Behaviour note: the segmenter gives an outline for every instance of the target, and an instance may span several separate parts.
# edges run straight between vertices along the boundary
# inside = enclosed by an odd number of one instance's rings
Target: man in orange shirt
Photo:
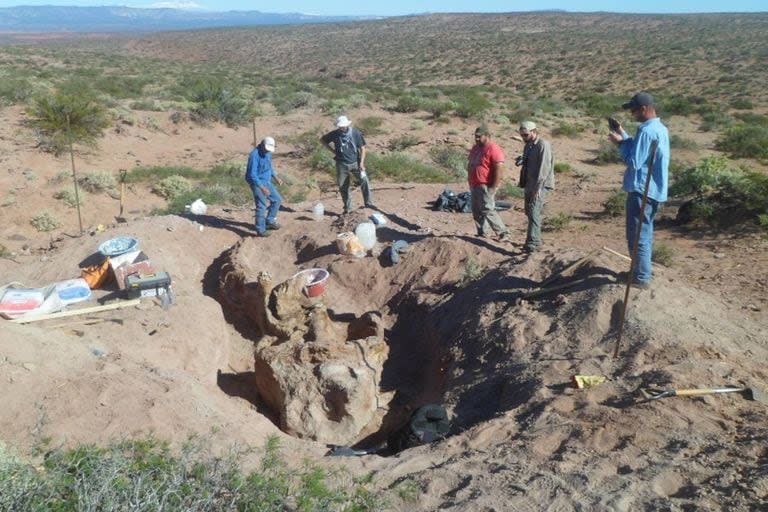
[[[469,184],[471,191],[472,212],[479,237],[485,237],[488,233],[487,225],[497,234],[499,241],[506,242],[511,241],[508,229],[495,209],[495,193],[502,180],[505,156],[502,150],[496,143],[492,142],[489,129],[483,125],[475,130],[475,144],[469,153],[467,170]]]

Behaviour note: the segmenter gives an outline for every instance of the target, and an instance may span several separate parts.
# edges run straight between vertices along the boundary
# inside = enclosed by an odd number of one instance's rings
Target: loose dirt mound
[[[356,472],[373,471],[383,487],[414,478],[423,490],[418,504],[407,504],[408,510],[506,510],[529,509],[663,510],[672,502],[681,509],[745,509],[764,506],[768,490],[767,407],[737,395],[670,399],[635,405],[637,388],[648,386],[681,388],[747,384],[763,386],[768,382],[765,326],[750,321],[715,298],[688,287],[671,271],[659,271],[652,291],[632,292],[621,358],[611,358],[623,288],[616,279],[627,263],[600,250],[572,269],[586,254],[560,247],[525,258],[512,247],[434,228],[437,224],[468,219],[455,213],[388,214],[390,222],[379,230],[378,254],[361,259],[337,255],[334,241],[343,221],[311,221],[306,203],[280,215],[284,228],[268,239],[240,237],[249,231],[251,212],[215,212],[193,219],[163,217],[138,220],[92,237],[59,240],[50,251],[16,262],[0,260],[2,276],[33,286],[70,277],[102,240],[120,235],[135,235],[157,267],[171,272],[178,302],[166,311],[150,298],[138,308],[107,314],[110,320],[92,324],[60,320],[22,326],[3,323],[1,396],[7,397],[0,423],[6,441],[28,450],[45,439],[52,444],[101,443],[120,436],[150,433],[180,442],[193,432],[209,435],[220,449],[237,442],[260,445],[268,434],[281,435],[292,456],[319,456],[327,450],[323,444],[295,439],[278,431],[279,418],[258,395],[253,352],[264,330],[237,300],[266,270],[277,285],[306,267],[327,268],[332,274],[322,300],[331,321],[346,325],[372,311],[379,311],[389,356],[380,373],[379,392],[387,398],[378,415],[358,437],[360,446],[375,446],[419,404],[445,402],[453,416],[453,435],[445,441],[389,457],[333,458],[327,463],[348,465]],[[569,380],[573,374],[599,374],[609,378],[605,385],[576,391]],[[396,267],[380,251],[386,244],[403,239],[410,248]],[[550,293],[533,294],[542,284],[558,288]],[[394,211],[380,195],[385,213]]]

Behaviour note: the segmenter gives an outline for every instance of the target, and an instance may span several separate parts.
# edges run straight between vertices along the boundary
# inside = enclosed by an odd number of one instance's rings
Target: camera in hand
[[[620,132],[621,126],[619,122],[614,118],[612,117],[608,117],[607,119],[609,127],[610,130],[614,132]]]
[[[524,163],[524,156],[522,155],[520,155],[516,157],[515,161],[515,165],[518,166],[518,167],[523,165]]]

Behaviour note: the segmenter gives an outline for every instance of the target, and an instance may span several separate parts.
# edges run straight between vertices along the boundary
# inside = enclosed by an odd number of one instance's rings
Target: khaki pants
[[[347,213],[352,210],[352,201],[349,193],[351,185],[351,178],[353,175],[360,184],[362,191],[365,206],[372,204],[370,185],[367,175],[361,177],[361,172],[358,164],[348,164],[336,161],[337,183],[344,205],[344,212]]]
[[[495,209],[495,190],[489,188],[485,185],[479,185],[471,189],[471,194],[472,212],[477,231],[478,236],[486,236],[488,232],[487,226],[489,225],[498,236],[504,236],[510,232]]]

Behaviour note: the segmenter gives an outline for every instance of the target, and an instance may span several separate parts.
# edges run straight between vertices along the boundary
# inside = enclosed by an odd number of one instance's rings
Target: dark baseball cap
[[[653,97],[649,94],[645,92],[639,92],[632,97],[629,102],[624,103],[622,106],[623,109],[633,109],[638,108],[642,106],[654,106],[655,104]]]

